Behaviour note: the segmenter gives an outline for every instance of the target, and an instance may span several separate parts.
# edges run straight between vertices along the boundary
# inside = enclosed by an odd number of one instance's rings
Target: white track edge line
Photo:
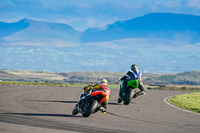
[[[168,102],[167,103],[167,99],[168,99],[173,96],[169,96],[171,97],[164,98],[163,101],[169,105],[177,109],[190,113],[198,115],[200,115],[199,113],[197,113],[183,109],[180,108],[173,105]]]

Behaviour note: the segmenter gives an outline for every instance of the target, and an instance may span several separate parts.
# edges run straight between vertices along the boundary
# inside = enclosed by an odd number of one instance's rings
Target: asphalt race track
[[[200,133],[200,115],[198,115],[177,109],[165,103],[163,99],[167,97],[179,94],[187,93],[188,92],[170,91],[148,90],[146,95],[141,96],[133,100],[128,106],[117,103],[117,99],[118,89],[112,89],[111,95],[108,107],[108,112],[105,114],[98,112],[85,119],[81,114],[74,116],[71,113],[78,99],[81,92],[81,88],[61,87],[39,86],[6,86],[0,85],[0,133],[64,133],[79,132],[98,133],[102,132],[109,133],[115,133],[113,132],[124,133],[128,132],[135,133]]]

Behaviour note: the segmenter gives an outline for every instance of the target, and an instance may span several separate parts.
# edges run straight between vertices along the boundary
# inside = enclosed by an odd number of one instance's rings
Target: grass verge
[[[40,82],[42,83],[29,82],[25,82],[9,81],[0,81],[0,84],[5,85],[43,85],[50,86],[65,87],[78,87],[82,88],[90,84],[93,85],[95,84],[93,83],[48,83]],[[119,85],[117,85],[111,84],[113,85],[108,85],[109,88],[114,89],[119,89]]]
[[[180,108],[184,109],[198,113],[200,113],[200,93],[198,92],[199,93],[195,93],[187,94],[177,95],[168,99],[168,102]]]
[[[51,86],[66,87],[67,87],[67,84],[63,83],[45,83],[41,82],[43,83],[39,83],[25,82],[19,82],[15,81],[17,82],[13,81],[0,81],[0,84],[5,85],[42,85],[46,86],[44,85]]]
[[[94,83],[87,83],[89,84],[85,83],[77,83],[73,84],[68,84],[68,86],[73,87],[78,87],[82,88],[88,85],[94,85]],[[107,86],[111,89],[119,89],[119,85],[115,84],[117,85],[111,84]]]
[[[196,92],[200,92],[200,86],[198,85],[180,85],[170,84],[166,84],[164,85],[145,85],[146,88],[150,90],[150,89],[155,90],[169,90],[184,91],[189,91],[192,92],[190,91]]]

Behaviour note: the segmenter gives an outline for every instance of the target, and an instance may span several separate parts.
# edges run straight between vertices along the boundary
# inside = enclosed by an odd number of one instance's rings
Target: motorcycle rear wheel
[[[124,101],[124,105],[128,105],[131,101],[134,94],[134,92],[132,88],[129,88],[128,92]]]
[[[98,105],[98,101],[96,100],[94,100],[85,111],[82,112],[82,116],[85,117],[89,117],[96,109]]]

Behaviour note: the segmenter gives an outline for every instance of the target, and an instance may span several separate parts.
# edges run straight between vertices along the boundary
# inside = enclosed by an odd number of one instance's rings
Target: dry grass
[[[159,90],[177,90],[180,91],[178,90],[185,91],[200,91],[200,85],[180,85],[169,84],[165,85],[146,85],[144,86],[148,89]]]

